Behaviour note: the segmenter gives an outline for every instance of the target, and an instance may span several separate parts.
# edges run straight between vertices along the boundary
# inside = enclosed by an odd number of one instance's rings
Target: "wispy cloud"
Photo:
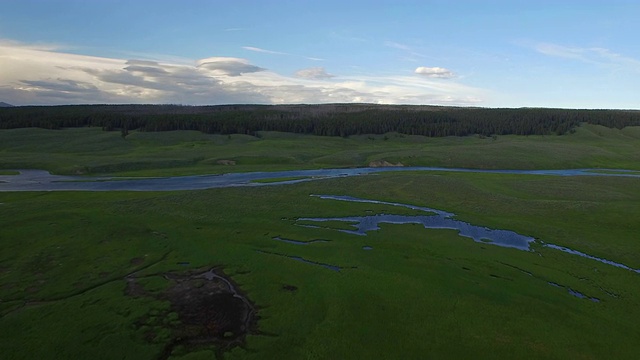
[[[407,45],[391,41],[385,41],[384,44],[385,46],[402,50],[407,51],[413,51],[410,49],[412,48]]]
[[[324,59],[320,58],[301,55],[298,55],[289,53],[265,49],[256,47],[248,46],[243,46],[242,49],[254,52],[277,55],[281,55],[299,57],[315,61],[324,61]]]
[[[386,41],[382,44],[386,47],[395,49],[400,50],[406,54],[405,60],[414,61],[419,61],[415,58],[427,58],[427,56],[415,50],[412,46],[402,43],[391,41]]]
[[[242,48],[246,50],[255,52],[271,54],[280,55],[292,55],[287,53],[277,51],[269,50],[256,47],[248,46],[243,46]]]
[[[436,78],[449,79],[454,77],[455,75],[453,72],[445,68],[437,67],[426,67],[422,66],[416,68],[414,72],[420,75],[431,78]]]
[[[622,55],[605,48],[595,47],[571,47],[548,43],[541,43],[534,46],[535,51],[548,56],[575,60],[595,65],[609,67],[613,67],[618,69],[623,68],[640,73],[640,60]]]

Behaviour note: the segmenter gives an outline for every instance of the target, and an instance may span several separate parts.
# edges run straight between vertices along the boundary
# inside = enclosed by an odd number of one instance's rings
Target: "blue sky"
[[[553,1],[400,1],[283,1],[191,1],[121,1],[111,0],[59,1],[5,0],[0,3],[0,101],[16,104],[143,103],[177,103],[184,104],[361,102],[399,104],[427,104],[496,107],[640,108],[640,9],[640,1],[557,0]]]

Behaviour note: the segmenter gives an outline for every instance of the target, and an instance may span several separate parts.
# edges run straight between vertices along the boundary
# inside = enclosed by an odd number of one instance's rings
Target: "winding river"
[[[640,178],[640,171],[624,170],[583,169],[547,170],[492,170],[449,168],[429,167],[382,167],[374,168],[325,169],[298,170],[267,172],[229,173],[225,174],[168,177],[136,178],[70,176],[53,175],[43,170],[19,170],[19,175],[0,175],[0,191],[152,191],[197,190],[227,187],[280,185],[331,178],[363,175],[387,172],[420,171],[429,172],[457,172],[503,174],[541,175],[554,176],[600,176],[631,177]],[[298,178],[294,180],[277,181],[285,178]]]

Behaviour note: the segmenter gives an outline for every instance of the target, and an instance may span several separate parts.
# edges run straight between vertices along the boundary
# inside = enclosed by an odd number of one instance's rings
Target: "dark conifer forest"
[[[197,130],[206,133],[229,134],[239,133],[252,135],[259,131],[275,131],[328,136],[346,136],[362,134],[382,134],[390,132],[433,137],[477,135],[529,135],[566,134],[582,123],[596,124],[612,128],[640,125],[640,111],[624,110],[586,110],[535,108],[483,108],[393,105],[351,104],[322,104],[318,105],[230,105],[208,106],[154,105],[88,105],[12,107],[0,109],[0,129],[35,127],[49,129],[59,129],[71,127],[100,127],[106,131],[122,131],[125,135],[129,130],[150,131]]]

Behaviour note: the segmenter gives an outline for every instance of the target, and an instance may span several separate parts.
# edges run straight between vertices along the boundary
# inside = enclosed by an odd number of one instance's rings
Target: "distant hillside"
[[[14,107],[13,105],[3,102],[0,102],[0,107]]]
[[[107,131],[120,130],[125,137],[129,130],[152,131],[195,130],[206,133],[229,134],[237,133],[254,135],[259,131],[275,131],[330,136],[346,136],[362,134],[383,134],[392,132],[433,137],[479,135],[483,136],[502,135],[529,135],[564,134],[571,131],[581,123],[588,123],[614,128],[640,125],[640,111],[620,110],[584,110],[537,108],[479,108],[428,106],[353,104],[334,104],[304,105],[232,105],[210,106],[148,105],[86,105],[64,106],[28,106],[0,108],[0,129],[35,127],[50,129],[91,126],[100,127]]]

